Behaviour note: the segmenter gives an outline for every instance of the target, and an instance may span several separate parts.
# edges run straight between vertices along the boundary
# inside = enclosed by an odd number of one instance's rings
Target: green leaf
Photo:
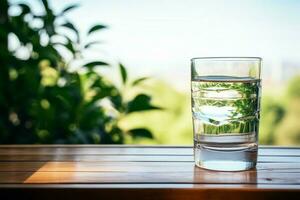
[[[109,98],[113,105],[115,109],[119,111],[119,112],[123,110],[122,100],[122,96],[119,94],[115,94],[117,95],[111,95]]]
[[[62,42],[58,41],[60,42],[51,42],[51,45],[56,46],[58,45],[64,47],[68,50],[73,54],[74,57],[76,53],[77,52],[74,46],[74,42],[67,36],[63,35],[60,35],[67,41]]]
[[[68,38],[67,37],[67,42],[64,46],[73,54],[73,57],[75,55],[76,51],[73,45],[73,41],[72,41]]]
[[[99,41],[92,41],[94,42],[90,42],[84,45],[84,49],[87,49],[94,45],[102,43]]]
[[[63,106],[64,107],[68,109],[72,109],[72,107],[71,103],[68,99],[61,95],[57,92],[56,91],[56,96],[53,95],[55,99],[56,98]]]
[[[127,80],[127,72],[124,66],[124,64],[123,66],[120,62],[119,65],[119,67],[122,80],[123,84],[125,84]]]
[[[60,15],[62,15],[67,12],[80,6],[78,5],[80,4],[73,4],[69,6],[68,6],[62,10]]]
[[[151,102],[151,97],[145,94],[139,94],[132,100],[127,103],[127,113],[129,113],[139,111],[144,111],[148,110],[161,109],[161,108],[151,105],[150,100]]]
[[[46,31],[49,35],[49,36],[53,36],[56,32],[55,33],[55,28],[52,22],[47,22],[46,24],[45,22],[45,27],[44,27]]]
[[[46,0],[42,0],[43,5],[46,10],[50,10],[48,3],[48,1]]]
[[[21,3],[22,4],[18,4],[22,9],[22,14],[24,15],[31,12],[31,10],[29,6],[25,4]]]
[[[109,64],[105,62],[99,61],[95,61],[91,62],[84,64],[84,66],[91,69],[97,66],[109,66]]]
[[[107,26],[99,24],[97,25],[95,25],[89,29],[88,34],[88,35],[96,31],[107,28]]]
[[[67,23],[60,25],[63,27],[65,27],[73,31],[74,31],[75,35],[76,33],[76,39],[78,43],[80,38],[79,33],[77,29],[72,23],[68,22],[65,22]]]
[[[138,128],[136,129],[132,129],[128,131],[133,138],[139,138],[143,137],[144,138],[148,138],[152,139],[154,138],[152,134],[149,130],[142,128]]]
[[[132,84],[133,86],[137,85],[142,82],[150,78],[148,77],[143,77],[139,78],[133,81]]]

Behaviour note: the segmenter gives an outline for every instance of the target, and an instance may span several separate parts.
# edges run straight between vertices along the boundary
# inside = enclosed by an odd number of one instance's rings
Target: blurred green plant
[[[192,145],[193,139],[191,108],[191,100],[189,94],[179,92],[167,83],[156,80],[153,80],[142,83],[141,86],[150,93],[153,98],[153,102],[157,105],[164,108],[164,112],[158,111],[154,111],[150,113],[139,113],[131,115],[123,119],[121,123],[129,128],[143,126],[147,127],[155,135],[155,140],[151,140],[141,139],[133,141],[130,143],[149,144],[172,144],[176,145],[181,144]],[[300,76],[298,75],[289,81],[287,87],[277,88],[277,92],[273,93],[263,85],[261,106],[261,110],[259,128],[259,144],[264,145],[285,145],[287,146],[300,144],[300,125],[299,121],[300,117],[300,96],[299,90]]]
[[[260,121],[259,138],[260,144],[271,145],[275,143],[275,131],[277,128],[279,123],[281,122],[285,115],[285,111],[284,107],[280,101],[272,95],[264,95],[262,97],[261,116]]]
[[[285,112],[285,114],[281,121],[280,120],[277,126],[277,127],[274,132],[274,143],[280,145],[299,145],[300,143],[300,125],[299,121],[300,117],[300,77],[299,75],[291,79],[288,85],[286,92],[286,96],[284,108]]]
[[[83,42],[80,34],[74,24],[67,20],[65,14],[78,7],[78,5],[70,5],[57,14],[50,7],[47,0],[41,0],[44,11],[41,15],[34,13],[28,4],[10,4],[5,0],[0,0],[0,7],[0,87],[0,143],[86,143],[119,144],[124,143],[126,137],[135,138],[153,138],[152,134],[148,129],[142,128],[123,130],[119,125],[119,121],[126,116],[136,112],[160,109],[151,104],[151,96],[139,93],[130,98],[126,98],[126,91],[138,85],[147,78],[139,78],[129,83],[126,68],[119,63],[120,76],[122,81],[122,86],[118,86],[95,70],[98,68],[111,66],[103,61],[95,61],[84,64],[77,70],[70,70],[71,63],[83,60],[83,52],[93,46],[98,44],[98,41]],[[106,28],[106,25],[98,24],[88,30],[86,36]],[[61,49],[68,52],[72,57],[69,62],[62,56]],[[18,8],[20,12],[9,16],[8,11],[11,7]],[[70,37],[64,33],[71,30],[74,37]],[[10,44],[11,37],[14,44]]]

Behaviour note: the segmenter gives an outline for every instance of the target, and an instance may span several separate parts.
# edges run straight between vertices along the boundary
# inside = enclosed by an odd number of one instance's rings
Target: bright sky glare
[[[68,16],[82,32],[86,31],[90,26],[99,22],[106,24],[111,28],[93,37],[105,42],[101,48],[89,53],[88,58],[106,57],[122,61],[129,68],[131,76],[148,75],[164,79],[176,87],[185,90],[189,87],[190,58],[204,56],[256,56],[263,57],[266,69],[272,68],[276,73],[276,67],[283,61],[300,62],[300,1],[294,0],[205,0],[187,0],[183,1],[177,0],[153,0],[149,1],[133,0],[53,0],[49,2],[57,12],[67,5],[74,3],[79,3],[81,7],[71,12]],[[38,1],[26,1],[38,8]],[[266,70],[262,77],[269,78],[270,73]],[[15,0],[11,2],[19,2]]]

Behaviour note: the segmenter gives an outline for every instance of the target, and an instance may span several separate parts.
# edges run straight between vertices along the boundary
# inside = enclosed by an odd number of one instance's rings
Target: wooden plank
[[[192,145],[137,145],[125,144],[121,145],[105,144],[58,144],[0,144],[0,148],[37,148],[35,149],[42,148],[55,148],[53,149],[60,148],[122,148],[126,149],[133,148],[137,148],[141,149],[146,148],[175,148],[179,149],[184,148],[192,148]],[[276,150],[283,149],[299,149],[299,146],[285,146],[265,145],[259,145],[259,148],[276,149]]]
[[[92,189],[115,188],[125,189],[134,188],[153,189],[160,188],[169,189],[167,188],[182,189],[212,189],[216,188],[225,189],[242,189],[263,190],[270,189],[275,190],[273,189],[280,190],[300,190],[300,185],[280,184],[222,184],[208,184],[186,183],[166,183],[162,184],[154,183],[141,183],[137,184],[127,183],[91,183],[87,184],[83,183],[79,183],[73,184],[74,183],[64,184],[46,184],[48,183],[40,184],[31,183],[21,184],[13,184],[15,183],[6,184],[0,183],[0,188],[22,188],[26,189],[30,188],[37,189],[47,188],[70,189],[85,189],[83,188]]]
[[[265,199],[292,198],[295,194],[299,198],[300,188],[300,148],[282,148],[264,147],[260,148],[257,169],[241,172],[219,172],[200,169],[194,166],[191,147],[179,147],[169,146],[165,147],[123,146],[105,146],[89,145],[81,147],[77,145],[67,146],[62,145],[50,146],[33,146],[24,145],[20,146],[0,146],[0,189],[1,199],[15,198],[30,199],[57,199],[62,198],[83,199],[118,199],[122,198],[135,199],[222,199]]]
[[[43,172],[106,172],[169,172],[186,172],[193,171],[195,167],[193,163],[189,162],[125,162],[121,162],[116,164],[116,162],[0,162],[0,172],[37,172],[35,171]],[[258,163],[257,168],[256,166],[257,171],[261,173],[265,171],[286,172],[300,172],[300,165],[297,163]]]
[[[0,147],[7,148],[54,148],[122,148],[126,149],[131,148],[176,148],[189,148],[193,146],[191,145],[138,145],[124,144],[120,145],[116,144],[117,145],[111,144],[1,144]],[[277,148],[285,148],[280,146]],[[271,148],[275,146],[270,146]],[[288,147],[286,148],[291,148],[292,147]]]
[[[130,155],[63,155],[57,154],[59,155],[0,155],[0,160],[1,162],[6,161],[81,161],[79,162],[86,161],[106,161],[117,162],[138,161],[154,161],[158,162],[165,161],[172,161],[176,162],[179,161],[186,162],[184,161],[190,162],[194,161],[192,156],[169,156],[171,155],[163,156],[158,156]]]
[[[193,151],[192,147],[182,147],[178,148],[174,147],[166,147],[160,148],[156,147],[148,147],[138,148],[140,147],[121,148],[113,146],[114,147],[101,147],[97,146],[93,147],[89,147],[83,146],[82,148],[78,147],[59,147],[55,148],[47,146],[45,147],[38,146],[38,147],[33,146],[19,147],[4,147],[0,145],[0,155],[51,155],[55,154],[66,155],[192,155]],[[275,156],[300,156],[300,148],[283,148],[277,149],[269,147],[261,147],[259,150],[259,155],[268,156],[266,155]]]
[[[127,189],[113,188],[96,189],[92,188],[66,188],[62,189],[53,187],[51,188],[42,188],[38,189],[30,188],[23,189],[15,188],[4,188],[0,189],[1,195],[4,199],[42,199],[46,200],[84,199],[95,200],[104,199],[117,200],[122,199],[157,200],[177,200],[181,199],[196,200],[202,199],[209,200],[222,199],[226,198],[226,200],[236,200],[238,199],[249,200],[290,199],[296,199],[299,194],[299,190],[283,189],[274,190],[270,189],[232,188],[187,188],[159,188],[153,189],[145,188],[125,188]]]
[[[13,154],[20,155],[51,155],[55,154],[66,155],[193,155],[193,148],[127,148],[89,148],[52,148],[38,148],[40,149],[34,148],[29,147],[27,148],[0,148],[0,155],[15,155]]]
[[[167,183],[179,183],[216,184],[269,184],[293,184],[300,185],[299,172],[294,173],[284,172],[269,172],[259,173],[255,171],[238,172],[234,173],[229,172],[201,171],[195,170],[193,171],[177,173],[179,172],[100,172],[29,172],[0,172],[0,183],[66,183],[136,183],[158,183],[162,184]]]
[[[187,156],[183,155],[179,156],[175,155],[147,155],[149,156],[141,155],[68,155],[60,154],[54,155],[56,154],[48,155],[18,155],[12,154],[14,155],[0,155],[0,162],[14,161],[63,161],[67,162],[75,161],[79,162],[90,161],[96,161],[125,162],[132,161],[139,162],[146,162],[144,161],[153,162],[193,162],[193,155]],[[273,163],[300,163],[300,156],[291,157],[283,156],[258,156],[258,162]]]
[[[259,148],[258,154],[260,155],[267,156],[300,156],[300,148],[281,148],[277,149],[273,148]]]

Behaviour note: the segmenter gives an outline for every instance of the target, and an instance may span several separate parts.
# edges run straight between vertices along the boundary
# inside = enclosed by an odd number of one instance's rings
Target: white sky
[[[286,60],[300,63],[300,1],[294,0],[239,0],[205,0],[119,0],[51,0],[51,5],[56,11],[72,3],[78,3],[82,6],[67,15],[77,26],[81,31],[85,31],[92,25],[99,22],[109,25],[109,29],[93,36],[105,42],[101,49],[96,49],[88,54],[88,58],[108,57],[106,58],[121,60],[129,69],[131,76],[148,75],[165,79],[178,88],[185,89],[189,87],[189,79],[190,58],[202,56],[256,56],[263,57],[266,68],[276,68],[276,64]],[[38,1],[26,0],[34,5]],[[269,73],[263,73],[264,78],[268,78]]]

